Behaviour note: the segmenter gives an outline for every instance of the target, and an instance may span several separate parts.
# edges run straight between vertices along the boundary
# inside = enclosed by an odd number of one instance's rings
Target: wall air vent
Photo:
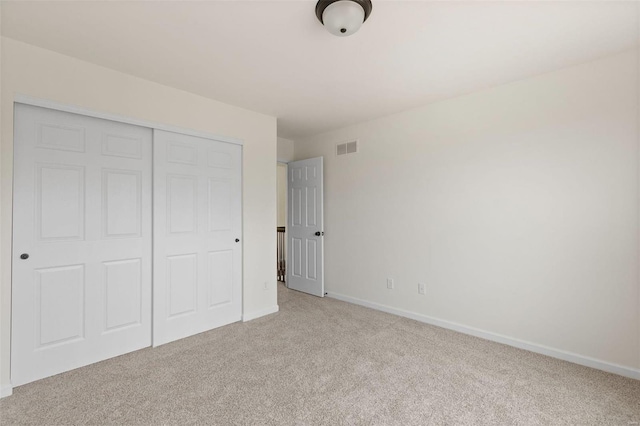
[[[359,152],[358,151],[358,141],[356,140],[354,141],[353,141],[342,143],[336,145],[336,155],[340,156],[343,155],[351,154]]]

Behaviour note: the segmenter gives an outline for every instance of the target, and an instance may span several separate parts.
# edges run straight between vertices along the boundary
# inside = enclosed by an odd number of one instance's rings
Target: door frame
[[[72,105],[35,97],[15,92],[12,104],[14,112],[16,104],[23,104],[100,119],[138,126],[155,130],[160,130],[192,136],[241,146],[241,170],[240,176],[241,194],[241,232],[244,237],[244,155],[243,140],[236,138],[218,135],[206,132],[145,120],[115,114],[107,113],[80,106]],[[14,302],[13,297],[14,277],[12,272],[12,262],[9,262],[7,267],[11,276],[11,295],[9,315],[13,319]],[[241,281],[240,301],[241,307],[241,321],[245,319],[244,304],[244,273],[242,273]],[[10,216],[11,226],[11,233],[9,237],[12,242],[11,259],[14,255],[13,238],[13,199]],[[12,394],[12,387],[8,390],[2,389],[1,398]],[[241,258],[242,272],[244,271],[244,243],[241,250]],[[152,328],[151,339],[151,347],[153,347],[153,308],[152,311],[151,324]],[[153,306],[153,273],[151,278],[152,308]],[[15,173],[15,162],[12,156],[13,169],[12,180]],[[152,185],[151,189],[153,195],[153,162],[152,165]],[[12,143],[15,148],[15,136],[12,134]],[[13,345],[13,335],[10,339],[10,349]],[[152,156],[154,147],[154,141],[152,136]],[[11,350],[9,356],[9,362],[11,366]],[[151,243],[153,248],[153,232],[152,232]],[[153,263],[153,249],[151,254]]]

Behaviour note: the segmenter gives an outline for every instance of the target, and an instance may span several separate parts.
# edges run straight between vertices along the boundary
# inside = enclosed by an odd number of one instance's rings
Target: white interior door
[[[288,217],[288,246],[287,287],[324,298],[323,256],[323,157],[309,159],[288,163],[289,212]]]
[[[151,129],[31,106],[15,104],[12,314],[12,336],[11,377],[13,385],[19,385],[148,346],[151,340]]]
[[[242,246],[241,237],[241,146],[154,129],[154,314],[153,341],[155,346],[241,320],[241,261]]]

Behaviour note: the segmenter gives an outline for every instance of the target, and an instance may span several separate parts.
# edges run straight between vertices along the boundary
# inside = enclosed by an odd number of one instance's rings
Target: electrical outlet
[[[388,278],[387,281],[387,288],[389,289],[393,289],[394,287],[394,280],[390,278]]]
[[[418,286],[418,294],[423,295],[427,294],[426,293],[426,285],[423,283],[419,283]]]

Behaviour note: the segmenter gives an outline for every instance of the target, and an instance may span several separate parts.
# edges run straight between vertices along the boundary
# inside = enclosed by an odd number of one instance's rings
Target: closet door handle
[[[237,243],[241,240],[237,238],[235,240],[236,244]]]

